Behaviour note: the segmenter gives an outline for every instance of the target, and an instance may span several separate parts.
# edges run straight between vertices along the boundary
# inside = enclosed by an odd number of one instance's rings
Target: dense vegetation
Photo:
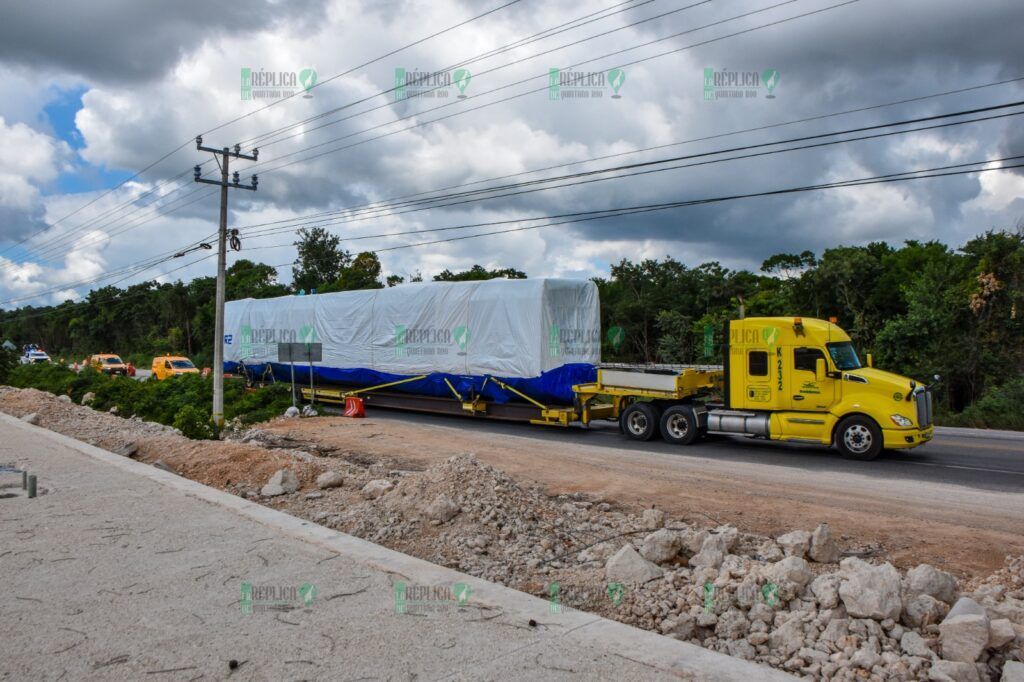
[[[877,366],[924,380],[937,373],[944,378],[937,390],[945,423],[1024,429],[1024,230],[987,232],[955,250],[938,242],[908,242],[898,248],[882,243],[828,249],[823,253],[779,254],[764,261],[760,272],[727,269],[714,261],[691,268],[672,258],[617,263],[606,278],[596,279],[601,294],[605,360],[654,362],[720,362],[721,325],[743,307],[747,315],[797,315],[826,318],[835,316],[863,353],[873,352]],[[199,278],[187,283],[143,283],[123,290],[111,286],[93,291],[81,302],[0,312],[0,339],[10,339],[16,344],[39,343],[55,357],[78,358],[93,352],[117,351],[144,367],[157,352],[184,352],[201,365],[210,365],[213,331],[213,278]],[[406,279],[393,274],[382,283],[380,262],[371,251],[353,255],[341,249],[339,239],[319,227],[301,233],[293,287],[279,284],[274,268],[244,259],[228,269],[227,298],[268,297],[315,290],[322,292],[391,286]],[[526,274],[511,268],[492,270],[477,266],[458,274],[447,270],[433,278],[439,281],[476,280],[497,277],[523,278]],[[703,337],[709,325],[714,336],[709,349]]]
[[[78,404],[87,393],[95,394],[90,404],[95,409],[106,411],[116,407],[119,415],[132,415],[181,429],[184,435],[193,438],[214,438],[217,434],[209,416],[212,402],[212,382],[197,375],[185,375],[162,381],[137,381],[105,375],[90,369],[78,373],[56,364],[20,365],[7,372],[2,382],[12,386],[44,390],[59,395],[68,395]],[[229,422],[237,417],[244,424],[260,422],[281,414],[291,403],[290,387],[285,384],[275,384],[256,390],[247,391],[241,380],[227,380],[225,384],[225,418]]]

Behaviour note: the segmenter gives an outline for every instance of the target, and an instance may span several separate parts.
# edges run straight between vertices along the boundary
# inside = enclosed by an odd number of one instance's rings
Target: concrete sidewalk
[[[40,498],[0,497],[0,570],[6,581],[0,597],[0,676],[15,679],[327,679],[567,679],[572,678],[769,680],[790,678],[782,673],[581,612],[552,613],[546,601],[422,561],[276,511],[0,414],[0,464],[26,467],[39,477]],[[16,476],[3,474],[0,484],[19,482]],[[464,596],[464,603],[430,597]],[[406,603],[395,597],[404,585]]]

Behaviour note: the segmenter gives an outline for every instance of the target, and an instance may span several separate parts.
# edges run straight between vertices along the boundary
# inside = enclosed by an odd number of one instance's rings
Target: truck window
[[[818,358],[825,359],[824,355],[821,350],[814,348],[794,348],[794,369],[814,372],[816,369],[816,362]]]
[[[750,351],[748,355],[748,376],[768,376],[768,355],[767,351]]]

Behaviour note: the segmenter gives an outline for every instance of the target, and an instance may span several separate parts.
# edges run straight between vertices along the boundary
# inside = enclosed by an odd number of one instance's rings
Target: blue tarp
[[[533,378],[497,378],[508,385],[542,403],[559,404],[571,404],[573,400],[572,385],[597,381],[595,365],[575,363],[563,365]],[[487,377],[434,373],[422,379],[391,387],[386,390],[429,396],[454,398],[446,383],[446,378],[464,399],[476,395],[494,403],[519,402],[521,398],[490,381],[486,381]],[[318,366],[313,366],[314,379],[317,386],[332,385],[367,387],[407,379],[411,375],[400,375],[359,368],[346,369]],[[291,365],[284,363],[247,364],[244,371],[258,378],[269,370],[277,381],[291,382]],[[295,383],[310,385],[310,365],[295,364]],[[225,362],[225,372],[241,373],[241,365],[235,362]]]

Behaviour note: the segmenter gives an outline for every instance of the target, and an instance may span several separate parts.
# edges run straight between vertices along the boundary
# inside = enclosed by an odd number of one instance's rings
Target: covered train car
[[[296,380],[309,382],[311,371],[317,385],[365,387],[404,380],[389,390],[439,397],[476,396],[497,403],[519,399],[515,392],[487,379],[493,378],[538,401],[566,404],[573,402],[572,385],[594,381],[600,356],[600,313],[597,286],[591,281],[543,278],[539,279],[414,283],[383,289],[231,301],[226,306],[224,347],[225,371],[272,372],[278,380],[288,381],[293,367],[278,360],[278,343],[322,343],[322,361],[294,365]]]

